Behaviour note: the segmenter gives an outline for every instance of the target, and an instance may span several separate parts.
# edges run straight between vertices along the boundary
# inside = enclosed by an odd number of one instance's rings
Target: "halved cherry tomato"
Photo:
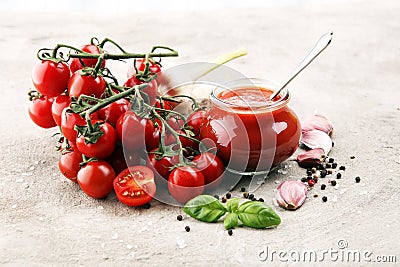
[[[191,127],[193,132],[196,136],[198,136],[200,132],[200,129],[204,119],[206,118],[207,112],[208,111],[203,110],[199,110],[190,114],[187,119],[187,125]]]
[[[63,62],[56,63],[52,61],[48,60],[42,60],[35,65],[32,71],[32,81],[38,92],[49,97],[54,97],[59,95],[65,91],[67,87],[70,76],[69,68],[67,64]]]
[[[179,167],[174,169],[169,176],[168,181],[168,189],[171,194],[177,201],[181,203],[185,203],[191,199],[203,193],[204,189],[204,177],[202,173],[196,168],[189,166]]]
[[[64,94],[60,94],[62,95],[57,96],[54,101],[51,108],[52,115],[55,122],[58,126],[61,126],[61,116],[63,109],[69,107],[69,106],[71,102],[70,97]]]
[[[97,58],[95,59],[83,59],[73,58],[70,64],[70,68],[72,73],[76,72],[76,71],[81,69],[85,67],[94,67],[96,64],[98,60]],[[100,54],[100,50],[97,46],[90,44],[91,45],[86,45],[81,48],[82,51],[92,54]],[[102,62],[101,68],[104,68],[106,63],[106,62],[104,59]],[[82,65],[81,62],[82,61],[85,66]]]
[[[129,101],[123,98],[114,102],[99,110],[98,113],[100,119],[105,121],[115,126],[120,116],[128,110],[130,105]]]
[[[80,135],[76,140],[76,145],[79,151],[83,154],[89,157],[93,157],[103,159],[109,156],[113,153],[116,143],[116,133],[113,127],[109,123],[101,121],[94,120],[92,121],[93,125],[96,123],[100,123],[100,130],[104,134],[98,138],[97,142],[93,143],[87,143],[83,135]]]
[[[157,91],[158,93],[158,88],[157,84],[155,80],[151,80],[148,84],[148,86],[141,91],[146,94],[148,98],[149,102],[147,103],[150,105],[154,105],[156,101]],[[145,82],[139,79],[134,76],[132,76],[125,82],[124,86],[127,87],[131,87],[145,83]]]
[[[116,125],[117,133],[118,140],[123,144],[124,149],[131,150],[139,150],[145,148],[146,140],[147,133],[151,133],[154,129],[152,121],[138,116],[132,111],[128,111],[123,114],[119,118]]]
[[[77,149],[73,149],[71,150],[65,151],[60,157],[58,164],[60,170],[63,175],[67,178],[73,181],[77,182],[76,180],[77,174],[80,169],[80,164],[82,161],[82,155]]]
[[[77,175],[77,179],[78,183],[83,191],[88,195],[94,198],[103,198],[107,196],[111,192],[113,188],[113,182],[115,178],[115,173],[111,165],[104,161],[94,161],[88,163],[79,170]]]
[[[216,188],[220,183],[222,179],[222,175],[224,172],[225,167],[222,161],[219,157],[212,153],[208,152],[201,153],[203,154],[198,155],[193,159],[193,163],[195,163],[196,168],[200,170],[202,173],[205,179],[205,184],[208,184],[213,183],[211,188]]]
[[[146,165],[154,171],[154,173],[159,175],[165,179],[167,180],[171,172],[170,168],[175,165],[179,162],[179,159],[177,155],[172,157],[166,156],[165,156],[161,158],[156,154],[157,150],[158,149],[155,149],[148,153],[148,157]]]
[[[78,114],[72,112],[69,108],[65,108],[62,113],[61,116],[61,129],[62,133],[67,139],[73,143],[77,142],[76,141],[77,136],[77,132],[74,127],[76,126],[74,125],[83,126],[87,125],[87,121]],[[92,120],[97,119],[97,113],[93,113],[90,117]]]
[[[149,69],[151,73],[160,73],[161,71],[161,66],[158,64],[150,60],[149,61]],[[135,65],[138,71],[143,72],[145,68],[145,59],[136,59],[136,65]],[[129,67],[127,74],[127,76],[128,78],[136,75],[137,74],[135,68],[133,64]]]
[[[156,186],[154,180],[154,175],[152,171],[148,168],[144,166],[131,166],[120,173],[115,179],[113,183],[114,189],[117,197],[120,202],[129,206],[141,206],[149,202],[154,196],[156,192]]]
[[[104,78],[100,76],[95,77],[91,75],[85,75],[80,71],[73,74],[68,84],[68,93],[70,97],[74,97],[78,98],[81,95],[93,96],[99,98],[104,94],[106,87],[106,82]]]
[[[51,110],[54,99],[46,96],[43,96],[39,98],[35,98],[30,104],[28,110],[29,115],[32,121],[39,126],[43,128],[51,128],[57,125],[53,118]]]

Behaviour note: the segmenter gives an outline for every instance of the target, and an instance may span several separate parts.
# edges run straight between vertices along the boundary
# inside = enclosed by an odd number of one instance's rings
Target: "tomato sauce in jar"
[[[244,174],[252,174],[268,172],[270,168],[284,161],[294,153],[298,146],[301,132],[301,128],[298,117],[292,109],[288,107],[290,96],[288,90],[283,90],[272,102],[269,98],[273,91],[269,81],[258,79],[245,79],[223,87],[216,87],[210,95],[211,105],[207,117],[203,123],[200,134],[205,144],[209,146],[211,142],[218,148],[218,154],[230,170]]]

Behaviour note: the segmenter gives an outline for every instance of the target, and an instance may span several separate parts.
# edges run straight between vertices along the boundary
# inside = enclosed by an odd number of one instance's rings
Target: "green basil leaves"
[[[212,196],[206,195],[199,195],[186,203],[183,209],[184,212],[195,219],[206,222],[216,222],[227,213],[227,214],[224,220],[224,225],[225,229],[229,229],[237,227],[240,220],[243,225],[248,227],[260,229],[274,227],[280,224],[281,220],[279,216],[274,211],[274,210],[263,202],[253,201],[246,201],[239,205],[240,199],[237,198],[229,199],[225,207],[222,203]]]

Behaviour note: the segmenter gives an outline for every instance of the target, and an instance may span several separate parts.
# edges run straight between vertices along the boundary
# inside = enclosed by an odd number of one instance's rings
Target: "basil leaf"
[[[243,225],[254,228],[259,228],[257,229],[271,227],[279,225],[281,221],[280,217],[274,212],[272,208],[267,205],[263,202],[253,201],[247,201],[240,205],[237,211],[239,218],[243,224]]]
[[[226,217],[225,218],[224,223],[224,227],[226,230],[234,228],[238,225],[238,214],[234,213],[228,213]]]
[[[190,216],[198,220],[206,222],[215,222],[226,213],[226,208],[215,198],[209,195],[200,195],[188,201],[184,206],[183,211]]]
[[[240,199],[238,198],[232,198],[227,201],[227,211],[231,213],[235,213],[237,211],[239,204]]]

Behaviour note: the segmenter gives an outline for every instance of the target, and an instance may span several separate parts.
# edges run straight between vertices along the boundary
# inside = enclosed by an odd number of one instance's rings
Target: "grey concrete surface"
[[[1,121],[0,146],[0,266],[173,266],[235,266],[296,265],[291,258],[282,254],[283,262],[276,257],[261,261],[258,256],[261,250],[291,252],[317,251],[320,259],[324,250],[371,252],[370,260],[382,255],[396,255],[399,262],[400,218],[399,206],[400,196],[399,180],[400,166],[400,84],[399,80],[400,62],[400,2],[395,0],[383,1],[365,1],[311,2],[256,8],[215,9],[165,12],[154,7],[152,12],[136,13],[134,6],[125,8],[122,13],[113,12],[107,15],[96,12],[76,13],[62,13],[1,12],[0,17],[0,115]],[[168,206],[154,201],[151,209],[145,210],[126,207],[118,203],[114,194],[103,200],[95,200],[88,197],[74,184],[63,178],[57,167],[58,155],[53,148],[57,138],[51,136],[57,131],[39,129],[28,118],[26,93],[31,86],[30,71],[36,59],[35,54],[39,48],[52,46],[59,42],[80,45],[89,41],[92,36],[113,38],[130,50],[142,51],[155,44],[169,45],[180,52],[180,58],[165,60],[165,67],[192,61],[206,61],[239,47],[246,47],[249,56],[227,64],[249,76],[283,81],[318,37],[329,29],[334,31],[333,45],[291,84],[292,98],[291,105],[302,118],[317,111],[329,117],[335,125],[334,139],[335,145],[330,155],[347,167],[337,189],[329,187],[324,193],[317,187],[312,191],[303,207],[293,213],[274,207],[282,219],[281,225],[271,230],[234,229],[234,236],[228,236],[222,224],[205,224],[186,217],[183,222],[176,221],[176,215],[183,213],[180,208]],[[272,205],[273,191],[279,181],[301,178],[304,173],[292,160],[281,165],[282,171],[273,173],[256,193]],[[326,254],[324,261],[311,264],[320,266],[354,265],[351,261],[330,259]],[[348,242],[348,249],[340,250],[337,244],[340,239]],[[327,195],[329,200],[326,204],[321,201],[321,195]],[[353,183],[356,176],[361,176],[361,184]],[[126,66],[118,67],[122,78]],[[192,230],[188,233],[183,229],[188,224]],[[367,265],[362,258],[356,265]],[[310,265],[306,259],[300,265]],[[236,188],[233,195],[240,195]],[[395,266],[393,262],[383,266]]]

